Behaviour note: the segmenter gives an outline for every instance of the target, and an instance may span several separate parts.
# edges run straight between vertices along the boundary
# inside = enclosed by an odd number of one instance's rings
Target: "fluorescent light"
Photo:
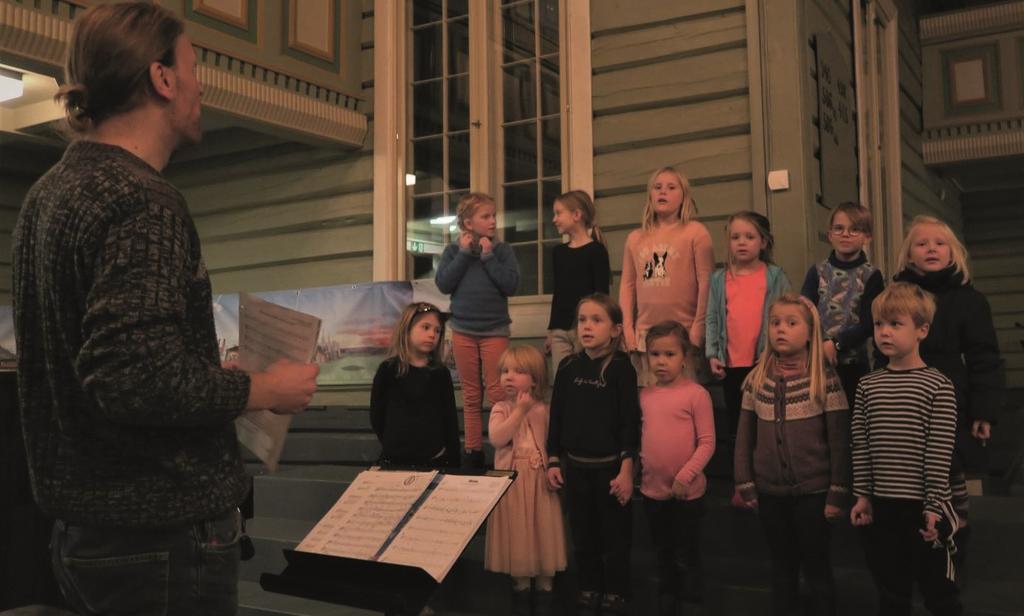
[[[18,98],[22,96],[24,92],[24,85],[21,73],[6,69],[0,68],[0,102],[2,102]]]
[[[451,223],[456,220],[456,216],[452,215],[435,218],[429,220],[430,225],[441,225],[439,226],[447,225]]]
[[[405,186],[412,186],[416,184],[416,175],[408,172],[405,176]]]

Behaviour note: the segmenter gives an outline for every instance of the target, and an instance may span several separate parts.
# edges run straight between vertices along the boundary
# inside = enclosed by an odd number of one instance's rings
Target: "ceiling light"
[[[430,219],[430,225],[441,225],[439,226],[447,225],[451,223],[456,220],[456,216],[452,215]]]
[[[405,176],[405,186],[412,186],[416,184],[416,175],[408,172]]]
[[[0,102],[2,102],[18,98],[22,96],[24,92],[24,86],[21,73],[2,68],[0,68]]]

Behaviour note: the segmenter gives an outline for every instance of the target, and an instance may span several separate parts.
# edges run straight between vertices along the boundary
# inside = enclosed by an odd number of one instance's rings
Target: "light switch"
[[[789,189],[789,174],[788,170],[785,169],[781,170],[775,170],[769,171],[767,180],[769,189],[773,191],[781,191]]]

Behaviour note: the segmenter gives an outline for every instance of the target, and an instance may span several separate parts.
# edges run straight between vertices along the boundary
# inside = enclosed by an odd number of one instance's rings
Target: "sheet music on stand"
[[[301,363],[311,362],[314,358],[321,325],[319,318],[266,301],[247,293],[241,293],[239,301],[239,365],[245,372],[260,372],[276,361],[286,359]],[[276,471],[292,415],[279,415],[268,410],[257,410],[244,413],[235,421],[239,441],[262,461],[271,472]]]
[[[444,579],[478,529],[513,481],[512,474],[463,475],[410,471],[368,470],[360,474],[331,509],[299,544],[296,551],[365,560],[420,568],[439,583]]]

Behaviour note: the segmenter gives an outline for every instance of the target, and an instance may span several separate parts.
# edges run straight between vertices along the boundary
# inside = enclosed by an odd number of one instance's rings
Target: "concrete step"
[[[372,431],[369,415],[369,409],[362,407],[320,406],[322,407],[310,407],[306,411],[295,416],[290,427],[292,432],[328,431],[367,432]],[[489,409],[485,409],[481,414],[484,433],[486,434],[489,417]],[[460,433],[464,428],[464,415],[459,408],[458,418]]]
[[[379,616],[379,613],[360,609],[264,591],[256,581],[244,581],[239,582],[239,616]]]
[[[255,515],[262,518],[275,518],[305,520],[316,520],[325,515],[351,482],[366,466],[311,465],[307,466],[281,466],[275,474],[260,474],[253,477]]]

